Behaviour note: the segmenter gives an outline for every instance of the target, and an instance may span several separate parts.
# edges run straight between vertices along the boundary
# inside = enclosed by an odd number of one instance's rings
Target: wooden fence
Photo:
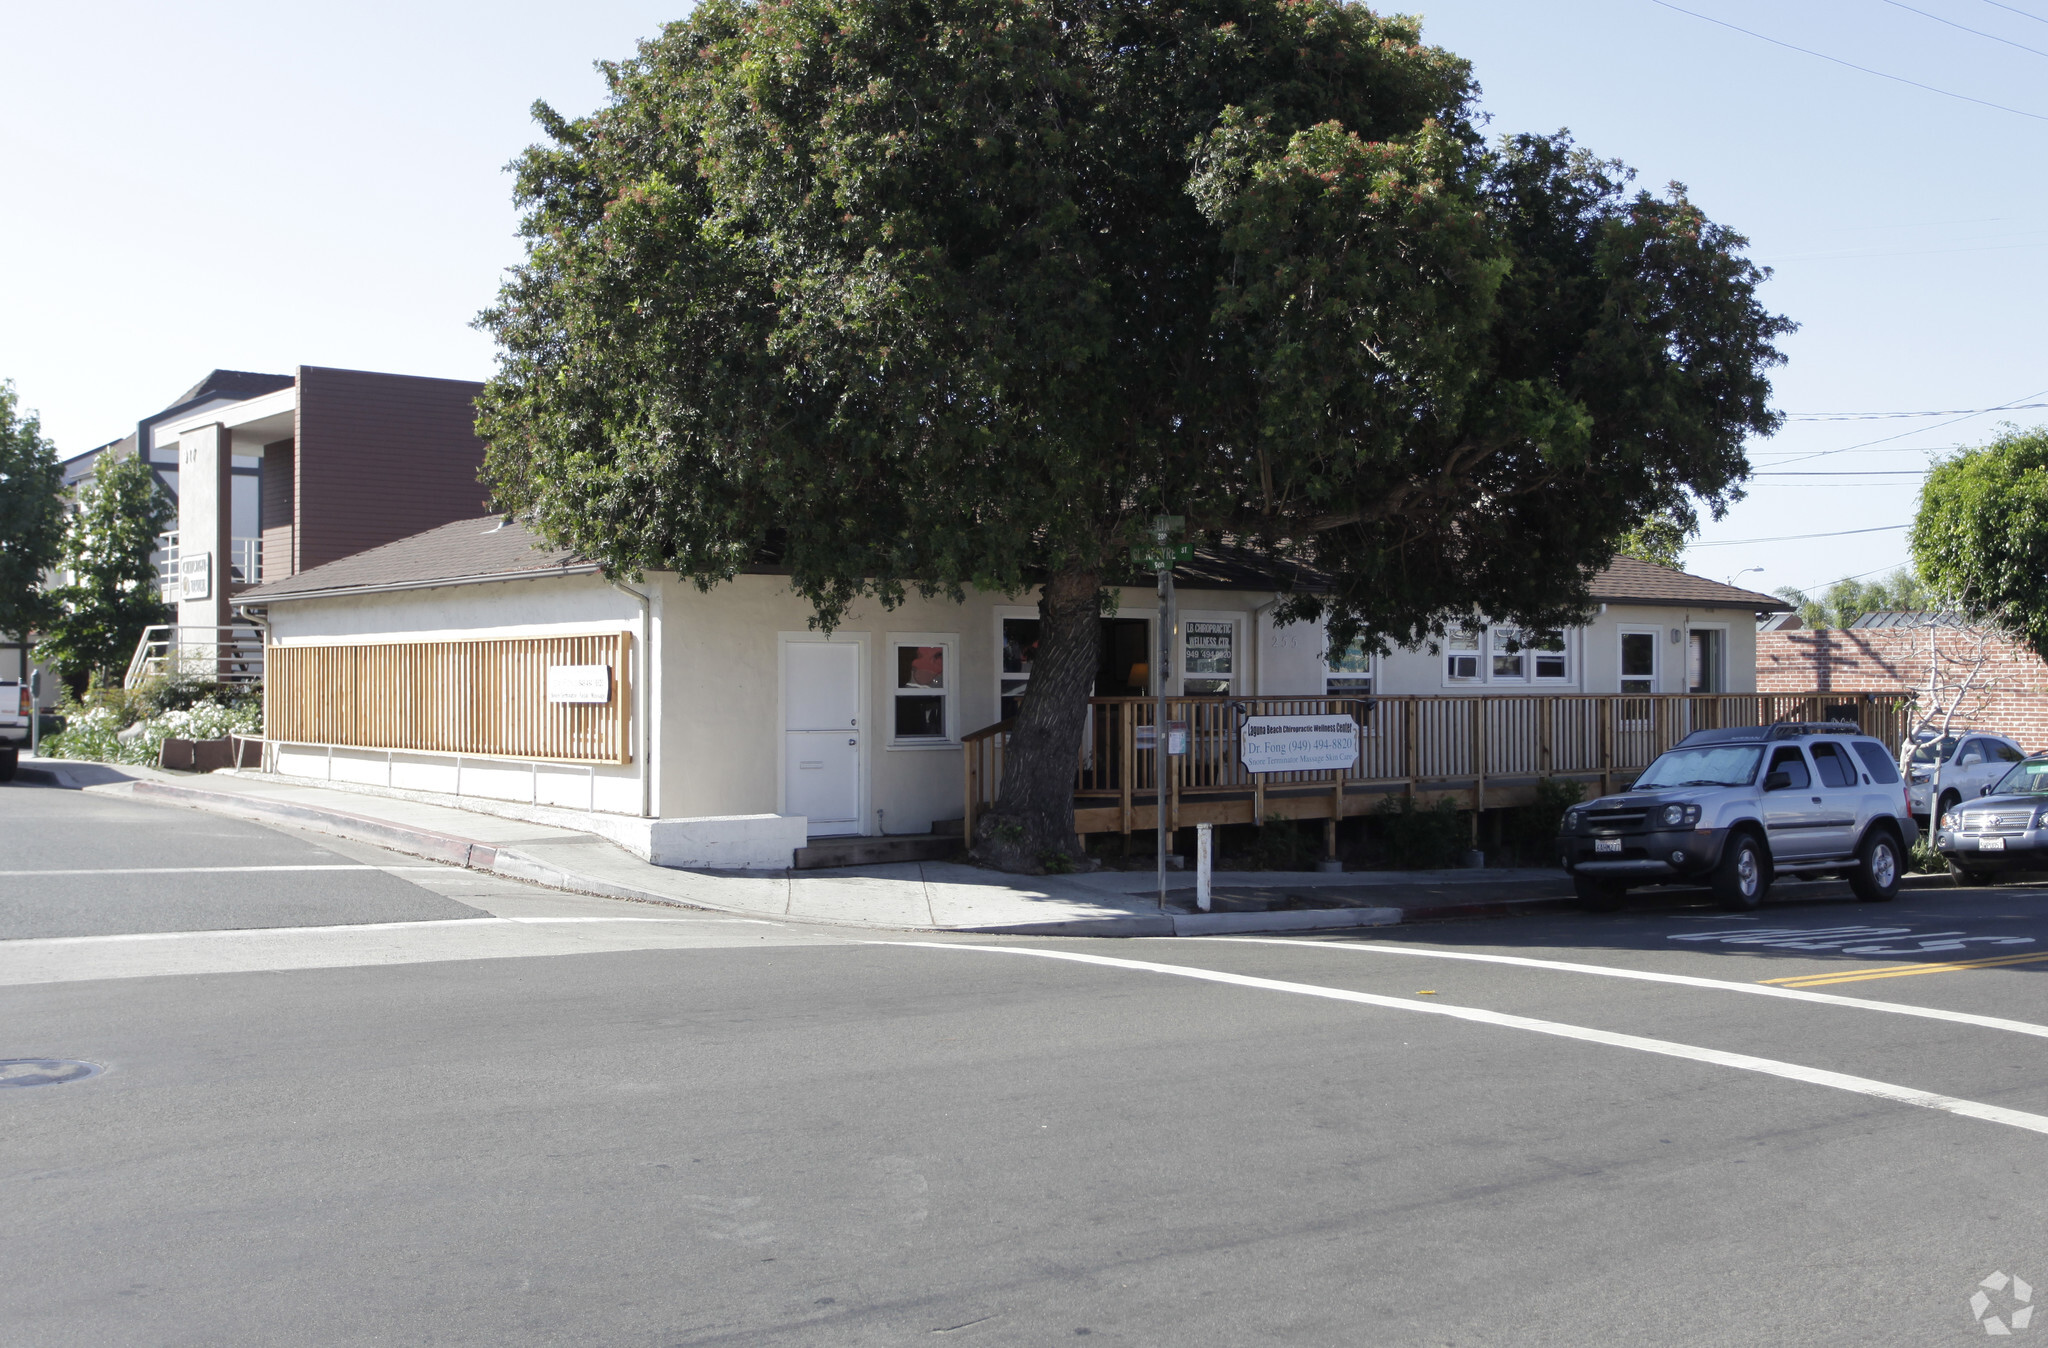
[[[1536,781],[1553,776],[1587,782],[1604,794],[1639,775],[1657,755],[1695,729],[1850,718],[1893,750],[1906,735],[1910,697],[1896,693],[1819,692],[1809,693],[1617,696],[1613,695],[1395,696],[1367,698],[1169,698],[1167,719],[1189,723],[1188,753],[1172,759],[1165,800],[1168,825],[1261,822],[1272,817],[1333,820],[1369,811],[1391,792],[1450,799],[1474,811],[1529,802]],[[1093,698],[1074,780],[1078,832],[1128,832],[1155,829],[1155,753],[1138,748],[1137,728],[1153,726],[1157,702],[1139,698]],[[1348,715],[1361,722],[1360,757],[1349,771],[1247,772],[1238,761],[1239,726],[1244,716]],[[964,736],[966,832],[999,792],[1008,721]]]
[[[309,646],[270,646],[264,699],[266,738],[274,742],[449,753],[466,756],[613,764],[630,762],[629,632],[588,636]],[[550,702],[547,697],[548,670],[554,666],[609,666],[610,699],[606,702]]]

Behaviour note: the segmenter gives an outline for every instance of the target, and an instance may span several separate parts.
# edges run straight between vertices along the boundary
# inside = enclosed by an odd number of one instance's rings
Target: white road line
[[[1561,1038],[1618,1047],[1763,1074],[2001,1124],[2048,1135],[2048,1117],[1792,1063],[1661,1040],[1473,1008],[1414,1001],[1342,989],[1247,976],[1199,968],[1051,950],[956,943],[878,941],[873,944],[1030,956],[1182,977],[1242,987],[1295,994],[1525,1030]]]
[[[361,863],[339,864],[160,867],[82,869],[12,870],[0,871],[0,878],[27,877],[184,874],[223,874],[269,872],[369,871],[383,868]]]
[[[0,939],[0,950],[33,947],[258,937],[289,937],[302,935],[414,930],[455,927],[605,924],[727,924],[782,925],[768,920],[723,917],[685,918],[572,916],[568,917],[514,918],[486,916],[475,918],[288,927],[128,933],[66,937]]]
[[[2048,1038],[2048,1025],[1921,1006],[1731,981],[1563,961],[1403,947],[1372,943],[1328,941],[1320,942],[1266,938],[1213,936],[1171,939],[1292,946],[1307,949],[1338,949],[1354,952],[1498,964],[1662,983],[1933,1019]]]

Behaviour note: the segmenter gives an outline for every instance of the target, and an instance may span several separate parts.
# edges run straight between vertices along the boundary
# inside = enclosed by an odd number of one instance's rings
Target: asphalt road
[[[2039,1178],[2048,1150],[2048,890],[1918,891],[1889,906],[1797,897],[1742,918],[1670,902],[1625,913],[1425,925],[1329,939],[973,940],[745,923],[562,896],[339,844],[88,794],[0,787],[0,1058],[60,1056],[104,1065],[91,1080],[1,1092],[0,1339],[12,1344],[1041,1344],[1252,1345],[1930,1344],[1985,1338],[1985,1317],[2026,1309],[2010,1276],[2048,1288],[2048,1225]],[[223,832],[221,858],[327,856],[375,870],[158,874],[151,906],[24,870],[144,865],[165,836],[196,821]],[[253,926],[312,906],[384,917]],[[241,933],[194,925],[226,911]],[[258,873],[266,899],[234,897]]]

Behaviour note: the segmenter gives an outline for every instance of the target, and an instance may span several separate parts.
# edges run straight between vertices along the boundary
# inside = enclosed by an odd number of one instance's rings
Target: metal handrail
[[[262,634],[252,626],[189,627],[176,625],[153,625],[143,631],[122,681],[129,689],[148,679],[174,673],[200,673],[220,683],[257,683],[263,679],[264,649]]]

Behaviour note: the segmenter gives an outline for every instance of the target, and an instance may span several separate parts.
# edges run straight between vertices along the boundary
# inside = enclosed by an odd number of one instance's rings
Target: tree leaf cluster
[[[1932,588],[1912,568],[1900,567],[1887,576],[1872,580],[1848,578],[1833,583],[1817,598],[1795,587],[1781,587],[1773,593],[1795,607],[1803,626],[1817,630],[1848,628],[1866,614],[1878,612],[1923,612],[1943,607]]]
[[[104,453],[96,460],[93,474],[80,483],[74,509],[67,520],[58,562],[64,581],[48,594],[54,610],[36,651],[37,659],[51,663],[76,695],[92,682],[113,683],[121,677],[145,628],[169,620],[169,608],[161,601],[154,557],[160,535],[174,517],[174,504],[141,456]]]
[[[44,572],[57,563],[64,530],[62,475],[53,444],[42,435],[38,416],[22,413],[13,383],[0,381],[0,637],[24,638],[38,631],[52,610],[42,585]]]
[[[1168,8],[1119,0],[710,0],[606,72],[609,103],[582,120],[535,108],[548,137],[516,163],[528,253],[481,321],[501,342],[501,368],[480,403],[495,501],[615,571],[674,570],[708,586],[772,558],[830,624],[858,594],[1014,592],[1054,574],[1113,575],[1154,512],[1185,515],[1194,533],[1335,577],[1334,591],[1295,597],[1287,616],[1328,619],[1334,639],[1414,640],[1473,610],[1546,627],[1578,618],[1620,535],[1660,512],[1685,527],[1739,495],[1746,437],[1775,428],[1766,376],[1789,324],[1763,311],[1741,237],[1707,220],[1679,188],[1652,195],[1563,135],[1482,140],[1468,64],[1423,42],[1416,22],[1326,0],[1204,0]]]
[[[2048,428],[2007,428],[1989,444],[1954,455],[1932,467],[1922,487],[1920,503],[1909,536],[1909,546],[1921,575],[1970,619],[2010,631],[2048,659]]]

